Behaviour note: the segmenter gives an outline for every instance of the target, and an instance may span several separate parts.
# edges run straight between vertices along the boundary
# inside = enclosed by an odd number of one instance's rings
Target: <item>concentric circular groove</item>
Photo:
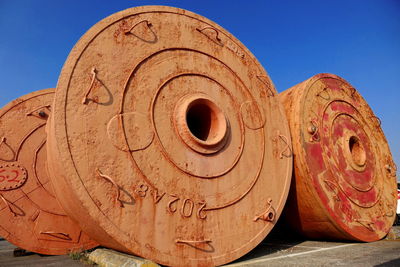
[[[13,101],[0,110],[0,223],[0,235],[15,245],[26,250],[42,254],[55,255],[67,254],[73,251],[80,251],[94,247],[96,243],[80,230],[77,224],[69,218],[59,204],[53,191],[47,170],[46,139],[45,126],[51,111],[50,105],[53,99],[54,90],[48,89],[28,94]]]
[[[365,101],[351,85],[336,75],[328,74],[319,74],[298,85],[287,90],[280,95],[286,108],[294,144],[295,164],[295,183],[293,187],[293,193],[288,202],[287,218],[289,223],[305,235],[315,238],[328,238],[373,241],[383,238],[388,232],[393,223],[396,204],[396,179],[385,170],[384,166],[393,164],[392,157],[384,135],[371,110]]]
[[[84,35],[74,48],[66,62],[59,79],[49,137],[52,144],[50,153],[55,159],[53,169],[61,178],[55,180],[55,191],[64,193],[61,202],[71,216],[79,220],[82,227],[98,238],[103,245],[130,252],[166,265],[182,266],[197,265],[219,265],[236,259],[254,247],[269,233],[282,210],[287,194],[291,172],[291,156],[281,156],[292,145],[288,141],[289,133],[285,118],[271,82],[262,67],[241,43],[219,26],[200,16],[181,9],[154,6],[129,9],[110,16],[97,24]],[[265,215],[272,211],[275,216]]]
[[[234,260],[253,248],[269,233],[282,210],[287,194],[291,173],[291,157],[283,152],[291,147],[287,124],[273,86],[262,67],[242,44],[218,25],[202,17],[187,11],[169,7],[150,6],[130,9],[115,14],[98,23],[81,38],[66,61],[59,80],[49,138],[52,144],[50,153],[55,159],[53,169],[59,173],[64,173],[64,177],[55,183],[55,190],[63,194],[62,203],[71,216],[79,220],[82,227],[100,240],[103,245],[130,252],[166,265],[180,266],[199,265],[203,266],[218,265]]]

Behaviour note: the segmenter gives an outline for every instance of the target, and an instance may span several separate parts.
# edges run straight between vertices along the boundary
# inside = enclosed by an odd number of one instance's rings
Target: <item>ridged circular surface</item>
[[[226,263],[241,256],[253,248],[269,233],[281,212],[287,196],[291,173],[291,147],[287,123],[273,85],[262,67],[241,43],[219,26],[200,16],[177,8],[149,6],[130,9],[115,14],[101,21],[88,31],[75,46],[64,66],[58,84],[50,133],[52,147],[50,152],[56,159],[52,170],[65,176],[61,182],[55,182],[57,191],[64,193],[63,204],[70,214],[81,221],[81,226],[99,239],[103,245],[130,252],[166,265],[213,265]]]
[[[0,110],[0,235],[17,246],[26,250],[42,254],[57,255],[66,254],[72,251],[88,249],[93,247],[97,244],[90,240],[71,219],[67,217],[56,198],[47,171],[46,140],[45,126],[51,111],[51,104],[54,94],[54,89],[48,89],[29,94],[15,100]]]
[[[287,216],[297,223],[300,230],[307,235],[320,238],[329,237],[339,239],[351,239],[363,241],[374,241],[383,238],[388,232],[393,223],[395,217],[396,199],[396,182],[395,167],[385,138],[380,126],[380,121],[373,113],[366,102],[351,85],[336,75],[328,74],[319,74],[281,94],[289,118],[296,158],[295,163],[295,177],[296,183]]]

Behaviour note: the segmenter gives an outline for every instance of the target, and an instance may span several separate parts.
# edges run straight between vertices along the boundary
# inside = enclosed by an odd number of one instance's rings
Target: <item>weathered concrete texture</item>
[[[155,267],[160,266],[152,261],[147,260],[137,257],[117,252],[116,251],[102,248],[103,249],[97,249],[90,254],[89,259],[97,264],[101,267],[117,267],[121,266],[132,267]]]

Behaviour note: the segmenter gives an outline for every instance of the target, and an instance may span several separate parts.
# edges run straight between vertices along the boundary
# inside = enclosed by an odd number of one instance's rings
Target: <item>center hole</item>
[[[349,149],[354,163],[358,165],[359,166],[364,166],[366,161],[366,154],[363,147],[360,142],[360,141],[357,137],[353,136],[349,138]]]
[[[215,134],[217,121],[217,116],[214,111],[210,106],[204,98],[200,100],[195,102],[188,108],[186,116],[186,121],[189,129],[192,134],[197,138],[203,141],[208,141],[206,140],[212,139]]]

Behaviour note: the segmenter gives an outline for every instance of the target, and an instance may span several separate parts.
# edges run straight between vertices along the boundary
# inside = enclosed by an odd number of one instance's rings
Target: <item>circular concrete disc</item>
[[[96,243],[90,240],[70,218],[65,215],[54,194],[47,171],[46,140],[45,126],[51,110],[50,105],[53,99],[54,89],[48,89],[29,94],[11,102],[0,110],[0,235],[15,245],[26,250],[42,254],[55,255],[67,254],[72,251],[87,249],[94,247]]]
[[[283,109],[276,96],[276,92],[268,76],[252,54],[236,39],[218,25],[200,16],[184,10],[168,7],[149,6],[129,9],[115,14],[99,22],[84,35],[72,50],[62,70],[57,89],[50,138],[52,143],[50,153],[55,159],[52,169],[65,178],[55,182],[56,192],[63,193],[62,204],[70,215],[79,220],[81,227],[99,240],[102,245],[130,252],[166,265],[182,266],[197,265],[219,265],[236,259],[255,247],[271,230],[281,212],[287,196],[292,168],[290,136]]]
[[[380,126],[380,121],[373,113],[366,102],[350,84],[336,75],[328,74],[319,74],[302,83],[291,88],[284,92],[280,96],[285,105],[291,129],[295,159],[295,180],[290,197],[287,213],[288,221],[306,235],[315,238],[325,238],[346,239],[364,241],[374,241],[383,238],[389,231],[395,218],[396,200],[396,169],[387,142]]]

